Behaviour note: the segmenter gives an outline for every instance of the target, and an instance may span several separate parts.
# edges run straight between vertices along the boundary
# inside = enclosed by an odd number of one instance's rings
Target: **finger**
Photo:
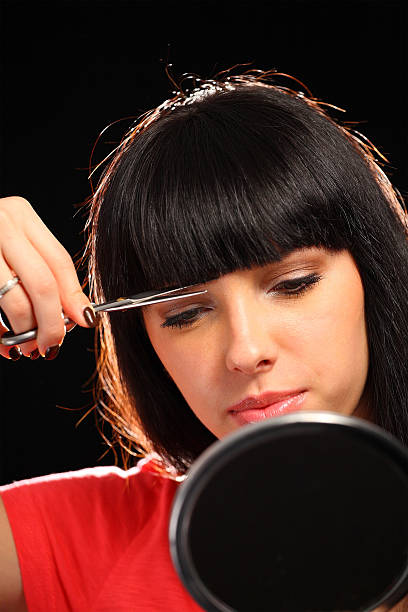
[[[24,240],[24,235],[16,233],[9,237],[3,248],[3,256],[7,262],[13,262],[13,269],[19,277],[26,293],[29,297],[32,307],[28,309],[36,322],[38,328],[37,343],[40,353],[44,356],[47,349],[51,347],[60,346],[65,336],[65,327],[62,316],[62,309],[58,287],[51,271],[40,255],[27,240]],[[16,315],[15,294],[12,299],[9,295],[9,303],[4,307],[8,318],[10,310],[10,322],[16,332],[23,331],[29,315],[20,303],[21,311]],[[28,329],[34,326],[31,319],[31,325]],[[25,324],[21,324],[23,319]]]
[[[69,254],[63,246],[55,237],[38,216],[36,224],[27,225],[26,230],[29,240],[48,264],[56,280],[59,290],[61,302],[65,315],[80,325],[85,327],[94,326],[97,320],[92,321],[92,315],[89,319],[89,309],[95,319],[95,315],[89,299],[84,293],[78,279],[74,264]],[[84,309],[88,309],[88,315],[84,313]]]

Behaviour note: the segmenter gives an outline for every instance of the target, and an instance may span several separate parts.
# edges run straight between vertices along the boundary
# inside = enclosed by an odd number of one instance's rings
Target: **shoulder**
[[[55,493],[61,494],[65,491],[74,491],[79,494],[82,492],[99,494],[103,495],[105,491],[113,490],[123,491],[129,494],[136,493],[140,489],[150,489],[154,491],[161,487],[177,480],[169,472],[169,477],[156,468],[156,462],[149,456],[139,462],[136,466],[126,470],[115,466],[102,466],[51,474],[18,481],[0,487],[0,494],[5,498],[18,492],[36,495],[51,495]]]
[[[75,595],[89,602],[95,594],[86,590],[97,588],[96,581],[90,584],[87,577],[91,566],[100,587],[111,566],[123,553],[149,522],[164,519],[168,513],[177,485],[176,481],[157,472],[151,461],[143,460],[136,467],[126,470],[115,467],[98,467],[28,479],[0,487],[0,496],[3,500],[5,512],[0,517],[1,536],[7,544],[0,547],[0,569],[4,566],[14,581],[7,580],[4,587],[0,579],[0,597],[5,587],[14,591],[8,594],[9,599],[20,592],[23,583],[28,607],[34,610],[39,609],[57,596],[57,587],[59,583],[83,585],[81,594]]]
[[[137,529],[150,514],[151,508],[156,506],[159,497],[173,497],[177,482],[155,471],[153,462],[148,459],[139,462],[136,467],[126,470],[114,466],[86,468],[80,470],[49,475],[20,481],[1,487],[0,492],[13,530],[14,516],[20,525],[22,520],[32,521],[34,517],[55,521],[60,530],[64,524],[67,528],[76,530],[83,524],[83,529],[106,529],[109,523],[116,522],[119,517],[125,519],[127,514],[132,514],[132,528]]]

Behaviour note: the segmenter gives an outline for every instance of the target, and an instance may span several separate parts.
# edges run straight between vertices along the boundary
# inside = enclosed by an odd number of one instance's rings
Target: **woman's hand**
[[[15,334],[38,327],[37,339],[11,348],[0,344],[0,355],[16,360],[21,353],[35,359],[40,354],[48,360],[55,357],[66,333],[62,312],[77,324],[86,327],[92,327],[97,323],[89,300],[82,290],[70,255],[47,228],[25,198],[17,197],[0,198],[0,289],[17,274],[20,282],[4,294],[0,301],[0,308],[5,314]],[[0,321],[0,336],[9,331],[7,327]]]

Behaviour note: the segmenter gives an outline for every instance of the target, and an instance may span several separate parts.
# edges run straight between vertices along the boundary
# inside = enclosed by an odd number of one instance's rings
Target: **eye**
[[[189,326],[193,324],[199,317],[199,315],[206,309],[203,307],[196,307],[190,309],[165,318],[165,321],[161,325],[162,328],[171,327],[171,328],[178,327],[180,328]]]
[[[306,276],[290,279],[285,280],[273,287],[272,292],[287,296],[299,296],[309,289],[321,280],[322,276],[315,273]]]

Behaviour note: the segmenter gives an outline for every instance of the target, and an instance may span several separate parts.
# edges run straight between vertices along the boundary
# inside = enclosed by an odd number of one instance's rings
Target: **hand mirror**
[[[408,591],[408,450],[395,438],[378,427],[360,419],[327,412],[304,412],[278,417],[243,427],[210,446],[192,465],[174,500],[169,529],[171,555],[178,574],[191,595],[204,610],[218,612],[362,612],[390,610]]]

